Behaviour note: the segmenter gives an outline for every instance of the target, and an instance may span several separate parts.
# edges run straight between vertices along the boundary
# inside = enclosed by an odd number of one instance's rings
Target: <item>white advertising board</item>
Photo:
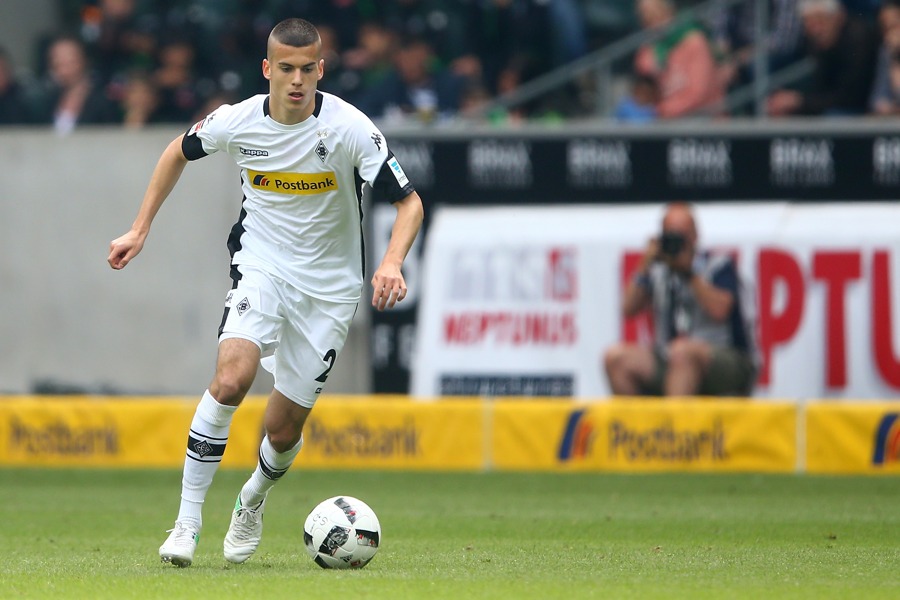
[[[647,339],[646,320],[623,321],[619,309],[625,281],[650,237],[659,232],[663,208],[659,206],[562,206],[438,209],[426,239],[417,337],[413,354],[411,394],[421,398],[449,395],[568,395],[587,399],[610,395],[602,364],[604,349],[622,339]],[[892,399],[900,396],[900,206],[883,203],[823,204],[782,203],[702,204],[695,208],[701,246],[734,253],[742,275],[757,296],[758,336],[764,364],[754,395],[765,398],[813,398]]]

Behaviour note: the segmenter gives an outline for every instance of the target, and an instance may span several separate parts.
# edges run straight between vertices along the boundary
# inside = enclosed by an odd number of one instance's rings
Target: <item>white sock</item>
[[[183,474],[181,502],[177,521],[193,521],[198,526],[202,525],[201,510],[205,497],[224,453],[232,418],[237,407],[223,405],[217,402],[207,390],[198,404],[190,428]]]
[[[268,492],[290,467],[303,445],[303,440],[302,436],[296,445],[284,453],[279,453],[274,449],[266,434],[261,443],[259,453],[259,462],[253,473],[241,490],[241,506],[255,507],[264,500]]]

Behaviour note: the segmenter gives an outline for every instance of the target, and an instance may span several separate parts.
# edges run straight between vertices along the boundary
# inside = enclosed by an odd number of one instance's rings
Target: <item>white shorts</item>
[[[260,348],[263,366],[275,376],[274,388],[301,406],[312,408],[323,389],[326,380],[345,343],[358,304],[330,302],[309,296],[281,279],[252,267],[242,266],[238,267],[242,277],[226,297],[225,312],[219,334],[219,341],[231,338],[248,339]]]

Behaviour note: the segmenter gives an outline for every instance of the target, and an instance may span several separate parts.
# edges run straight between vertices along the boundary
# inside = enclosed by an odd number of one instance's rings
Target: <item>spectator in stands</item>
[[[379,21],[387,28],[403,38],[412,38],[427,39],[432,47],[435,58],[444,65],[448,65],[454,60],[466,53],[466,36],[465,3],[457,0],[393,0],[395,1],[378,3]]]
[[[646,123],[657,119],[656,107],[660,98],[660,92],[657,80],[653,77],[645,75],[637,75],[632,78],[631,85],[631,92],[619,102],[614,112],[614,118],[619,121],[633,123]]]
[[[874,21],[884,0],[840,0],[846,8],[849,14],[852,14],[869,21]]]
[[[506,122],[519,123],[526,121],[538,121],[546,123],[555,123],[563,121],[565,116],[577,114],[577,91],[573,85],[554,89],[540,96],[510,106],[501,113],[497,112],[486,115],[494,123]],[[497,82],[497,94],[501,97],[515,92],[525,83],[540,75],[540,64],[527,55],[516,56],[501,72]]]
[[[355,74],[359,79],[359,93],[376,87],[394,70],[393,57],[399,46],[399,40],[396,34],[377,22],[371,21],[360,25],[356,44],[341,54],[342,64],[346,73]],[[326,70],[328,64],[326,60]]]
[[[374,118],[391,119],[415,118],[426,123],[456,113],[459,109],[465,80],[434,63],[433,49],[425,40],[415,39],[404,45],[395,53],[395,69],[380,83],[362,95],[359,102],[359,108]]]
[[[501,119],[505,118],[505,112],[494,111],[493,114],[486,110],[492,98],[486,87],[477,79],[471,79],[466,82],[461,95],[459,115],[461,118],[478,121],[484,119],[490,120],[493,118],[497,118]]]
[[[123,115],[122,122],[126,127],[134,129],[140,128],[146,125],[160,122],[160,98],[159,91],[150,75],[142,71],[135,71],[130,74],[125,81],[121,103]]]
[[[700,114],[715,114],[721,112],[724,95],[724,89],[707,35],[697,23],[690,21],[675,21],[676,12],[674,3],[670,0],[639,0],[637,7],[642,25],[645,30],[659,32],[660,37],[640,48],[635,56],[634,69],[636,74],[656,78],[660,89],[660,99],[655,107],[659,118],[674,118]]]
[[[202,102],[202,96],[197,88],[197,77],[195,71],[196,50],[188,38],[176,35],[162,43],[159,50],[159,64],[153,75],[154,82],[159,90],[161,101],[159,112],[162,122],[189,123]]]
[[[191,120],[193,122],[198,122],[202,120],[216,109],[224,104],[235,104],[241,100],[234,92],[222,90],[217,90],[207,96]]]
[[[900,0],[885,0],[878,17],[882,40],[876,72],[875,80],[870,100],[870,110],[873,114],[883,116],[900,114]]]
[[[597,48],[605,46],[621,38],[638,30],[639,26],[633,0],[580,0],[579,4],[588,38],[590,47]]]
[[[578,0],[482,0],[475,2],[461,2],[457,0],[397,0],[379,4],[381,23],[402,37],[427,39],[433,49],[435,60],[459,76],[469,79],[480,79],[495,91],[500,78],[511,76],[509,70],[519,63],[538,64],[537,73],[571,62],[587,53],[588,43],[584,12]]]
[[[748,0],[716,13],[712,25],[715,50],[720,57],[720,73],[727,85],[737,87],[752,83],[756,48],[757,44],[755,15],[756,1]],[[769,21],[761,49],[765,53],[768,72],[775,72],[802,58],[802,23],[796,7],[796,0],[768,0]]]
[[[513,76],[518,77],[517,85],[538,74],[545,72],[552,67],[554,54],[550,18],[546,4],[530,0],[485,0],[467,3],[466,13],[467,53],[453,62],[453,71],[467,77],[479,76],[489,92],[495,95],[502,95],[501,80],[506,79],[502,84],[509,88],[509,79]]]
[[[56,132],[66,134],[72,131],[77,125],[114,123],[119,121],[118,109],[113,101],[108,97],[104,88],[92,75],[83,43],[77,37],[61,36],[51,42],[47,50],[49,78],[41,95],[38,122],[53,123]]]
[[[10,56],[5,48],[0,47],[0,125],[17,125],[26,124],[31,121],[31,115],[25,89],[17,79]]]
[[[815,59],[816,64],[809,89],[805,91],[787,89],[774,92],[767,100],[768,115],[777,117],[792,115],[852,115],[866,112],[874,78],[878,47],[878,37],[872,26],[865,20],[849,14],[838,0],[799,0],[798,9],[802,18],[810,55]]]
[[[302,15],[306,20],[315,23],[317,27],[326,25],[332,28],[337,38],[337,45],[343,48],[351,47],[356,42],[359,30],[363,22],[377,18],[384,6],[395,4],[395,0],[388,2],[373,2],[369,0],[269,0],[265,3],[244,0],[245,10],[254,14],[255,26],[262,34],[266,33],[259,23],[260,16],[267,13],[277,21]],[[216,9],[221,0],[206,0],[217,4]],[[260,3],[269,5],[260,9]],[[277,9],[270,9],[271,5],[276,5]]]
[[[153,67],[158,43],[158,20],[150,16],[139,15],[136,10],[136,0],[99,0],[96,11],[84,10],[82,18],[82,39],[85,40],[99,79],[104,82],[109,82],[120,76],[124,79],[134,70],[148,70]]]
[[[646,310],[653,310],[654,345],[620,343],[608,349],[604,358],[604,365],[612,392],[617,395],[710,395],[714,396],[751,394],[756,375],[757,365],[753,324],[749,316],[755,312],[744,294],[735,263],[729,255],[698,250],[698,233],[692,210],[687,204],[676,202],[667,207],[663,218],[661,235],[649,241],[639,270],[626,289],[622,307],[624,318],[632,317]]]
[[[325,68],[328,72],[327,83],[323,82],[322,89],[339,96],[352,103],[356,101],[356,96],[361,92],[361,77],[357,71],[347,69],[345,65],[339,37],[336,30],[331,26],[318,24],[317,28],[320,35],[322,57],[324,61]]]
[[[588,50],[589,45],[587,25],[585,21],[584,9],[580,2],[575,0],[552,0],[546,3],[549,19],[550,33],[552,37],[553,67],[566,64],[583,56]]]

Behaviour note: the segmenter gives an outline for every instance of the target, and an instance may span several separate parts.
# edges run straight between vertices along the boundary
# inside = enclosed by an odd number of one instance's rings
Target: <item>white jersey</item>
[[[233,105],[223,105],[188,130],[181,149],[190,160],[225,150],[240,167],[243,195],[242,210],[228,240],[233,265],[250,265],[277,276],[313,297],[338,302],[357,302],[361,295],[364,272],[361,195],[364,182],[373,186],[375,201],[399,201],[414,190],[378,128],[359,110],[332,94],[316,92],[314,115],[295,125],[282,125],[269,116],[267,95],[258,95]],[[232,278],[239,279],[241,274],[233,267]]]

